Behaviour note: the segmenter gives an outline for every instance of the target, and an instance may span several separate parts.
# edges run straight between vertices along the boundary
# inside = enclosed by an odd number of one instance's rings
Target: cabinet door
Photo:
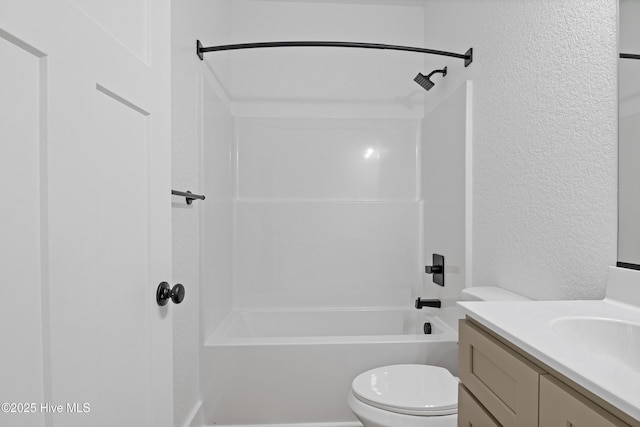
[[[554,378],[547,375],[542,375],[540,382],[540,412],[539,414],[540,426],[549,427],[628,427],[628,425]]]
[[[458,396],[458,427],[500,427],[500,424],[484,409],[462,384],[460,384]]]
[[[542,370],[498,341],[490,335],[467,320],[461,320],[459,331],[459,373],[461,381],[482,405],[505,427],[538,427],[538,388],[539,376]]]

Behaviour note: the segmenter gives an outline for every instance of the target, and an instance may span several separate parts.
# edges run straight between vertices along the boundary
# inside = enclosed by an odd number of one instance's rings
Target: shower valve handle
[[[185,287],[181,284],[176,284],[172,289],[167,282],[161,282],[157,288],[156,297],[156,301],[159,306],[165,306],[170,299],[176,304],[180,304],[184,300],[185,294]]]
[[[444,281],[445,271],[445,261],[443,255],[434,253],[432,256],[432,265],[425,266],[425,273],[433,275],[433,282],[441,286],[445,285]]]
[[[443,272],[442,266],[440,265],[436,265],[432,266],[425,266],[425,270],[426,274],[439,274]]]

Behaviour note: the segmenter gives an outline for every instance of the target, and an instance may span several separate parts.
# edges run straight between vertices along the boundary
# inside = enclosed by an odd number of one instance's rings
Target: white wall
[[[233,111],[236,116],[301,117],[346,117],[421,118],[423,92],[412,80],[422,66],[422,56],[414,53],[343,48],[317,48],[275,48],[221,53],[232,58],[232,74],[228,88],[233,98]],[[415,46],[421,46],[423,39],[423,6],[421,2],[371,2],[349,1],[342,2],[246,0],[235,0],[233,4],[233,43],[264,41],[295,40],[355,41]]]
[[[216,316],[223,316],[231,308],[231,284],[232,210],[234,193],[232,150],[233,144],[233,120],[229,112],[228,100],[218,80],[228,76],[228,60],[216,60],[216,73],[195,55],[195,40],[201,38],[224,40],[228,37],[230,17],[230,1],[173,0],[172,8],[172,188],[179,190],[206,194],[206,200],[186,205],[183,198],[173,197],[173,281],[183,283],[186,289],[186,297],[182,304],[173,307],[174,373],[174,422],[176,426],[199,425],[200,389],[211,387],[207,378],[200,378],[199,355],[203,335],[207,332],[201,326],[201,316],[209,320],[202,323],[205,328],[212,325]]]
[[[537,299],[579,298],[599,298],[604,296],[607,267],[616,261],[616,132],[617,120],[616,1],[593,2],[548,0],[520,1],[428,0],[425,9],[425,46],[463,53],[470,47],[474,47],[474,62],[466,70],[460,61],[448,60],[449,75],[438,82],[433,95],[425,98],[427,112],[469,78],[474,81],[473,180],[473,285],[497,285]]]

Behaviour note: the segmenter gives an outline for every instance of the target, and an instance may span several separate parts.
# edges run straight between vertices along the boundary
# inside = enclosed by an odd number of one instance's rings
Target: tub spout
[[[441,301],[438,299],[428,299],[424,300],[419,297],[418,297],[415,302],[415,308],[417,309],[421,309],[424,307],[442,308],[441,307]]]

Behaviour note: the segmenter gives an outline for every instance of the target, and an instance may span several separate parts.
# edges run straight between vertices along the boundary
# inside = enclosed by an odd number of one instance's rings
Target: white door
[[[170,0],[0,0],[0,294],[3,302],[0,311],[0,426],[150,426],[173,426],[172,379],[171,304],[160,309],[155,302],[156,285],[171,278],[169,99]]]

